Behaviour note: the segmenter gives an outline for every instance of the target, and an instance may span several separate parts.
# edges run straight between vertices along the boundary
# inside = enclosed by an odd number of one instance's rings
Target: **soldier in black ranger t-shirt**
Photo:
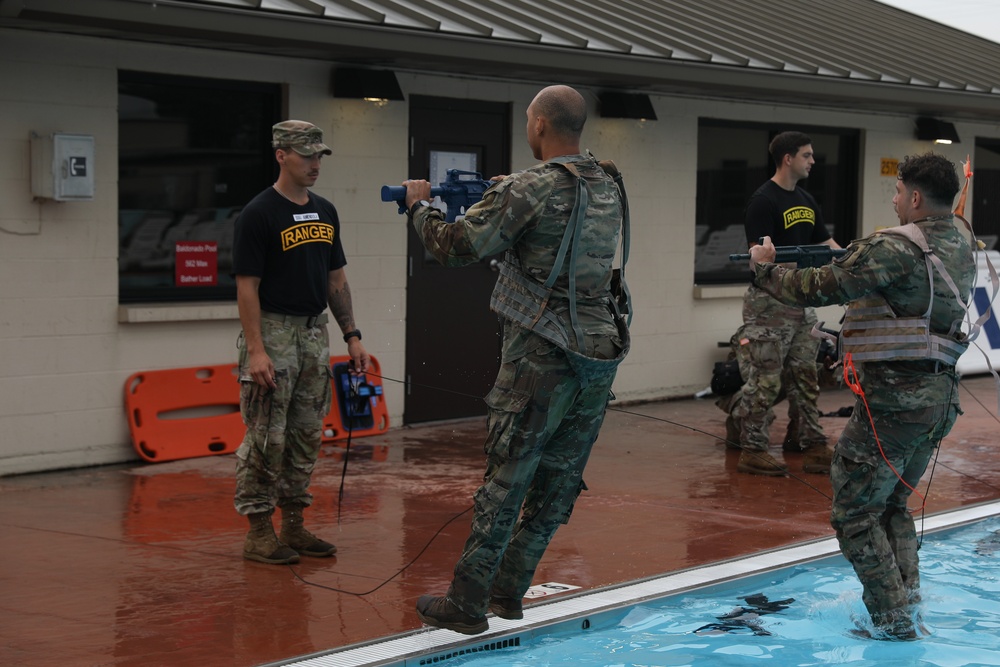
[[[744,297],[743,316],[744,325],[740,333],[738,354],[745,361],[740,365],[747,375],[738,401],[731,412],[732,427],[739,430],[741,454],[737,468],[740,472],[764,475],[785,475],[787,467],[768,454],[771,411],[783,384],[798,427],[798,441],[786,441],[786,451],[803,451],[803,471],[813,473],[828,473],[831,461],[831,451],[819,422],[818,400],[819,390],[816,360],[820,340],[810,335],[817,318],[813,310],[786,306],[751,284]],[[807,177],[814,161],[810,137],[798,132],[784,132],[773,138],[769,149],[776,165],[776,174],[753,194],[747,206],[745,224],[748,246],[754,247],[762,236],[770,236],[775,245],[823,244],[839,248],[825,227],[819,207],[812,196],[796,184]]]
[[[337,212],[330,202],[308,190],[318,178],[322,156],[333,152],[323,143],[322,131],[308,122],[289,120],[272,126],[272,144],[280,170],[278,180],[249,203],[236,219],[233,262],[242,332],[239,341],[240,405],[247,432],[237,452],[235,510],[248,517],[251,527],[245,541],[243,554],[246,559],[275,564],[298,562],[300,555],[323,557],[334,555],[337,547],[313,535],[303,525],[303,510],[313,502],[308,488],[321,443],[323,419],[330,410],[332,394],[326,309],[329,305],[348,346],[353,371],[367,372],[371,363],[355,323]],[[270,519],[276,506],[282,509],[281,534],[276,536]]]
[[[340,223],[336,210],[330,201],[307,191],[307,203],[299,204],[284,197],[272,186],[256,196],[241,212],[234,237],[234,274],[261,278],[258,293],[261,311],[286,315],[316,315],[326,310],[328,293],[328,274],[347,265],[340,236]]]
[[[760,238],[773,234],[772,243],[776,246],[819,244],[831,241],[831,237],[824,223],[822,214],[813,196],[797,185],[792,191],[787,190],[773,180],[767,180],[752,196],[745,211],[745,229],[749,247],[758,244]]]

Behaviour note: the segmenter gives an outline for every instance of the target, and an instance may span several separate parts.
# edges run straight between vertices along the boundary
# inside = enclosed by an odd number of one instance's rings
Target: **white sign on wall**
[[[964,375],[980,374],[989,372],[987,357],[995,370],[1000,368],[1000,324],[995,310],[984,323],[978,336],[959,359],[956,365],[957,371]],[[989,307],[993,289],[987,263],[987,256],[995,268],[1000,266],[1000,252],[993,250],[977,253],[978,270],[969,317],[974,323],[984,311]],[[997,308],[1000,304],[994,303],[993,308]]]

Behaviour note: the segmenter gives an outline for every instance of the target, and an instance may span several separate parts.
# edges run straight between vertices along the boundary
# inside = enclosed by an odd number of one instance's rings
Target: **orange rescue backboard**
[[[242,440],[245,430],[239,409],[238,365],[234,364],[148,371],[132,374],[125,383],[125,401],[132,444],[138,454],[147,461],[155,462],[234,452]]]
[[[145,461],[156,462],[231,453],[237,449],[243,438],[245,429],[239,409],[238,365],[234,364],[137,372],[131,375],[125,382],[125,403],[132,445]],[[350,360],[347,356],[331,357],[332,408],[323,422],[323,442],[383,433],[389,428],[388,414],[382,390],[380,366],[374,356],[372,373],[353,377],[347,371]]]

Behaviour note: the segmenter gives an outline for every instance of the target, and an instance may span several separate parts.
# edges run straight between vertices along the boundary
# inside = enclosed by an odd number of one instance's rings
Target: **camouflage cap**
[[[321,129],[308,122],[296,120],[288,120],[275,124],[272,128],[272,148],[289,148],[302,156],[308,157],[317,153],[332,154],[332,150],[323,143],[323,133]]]

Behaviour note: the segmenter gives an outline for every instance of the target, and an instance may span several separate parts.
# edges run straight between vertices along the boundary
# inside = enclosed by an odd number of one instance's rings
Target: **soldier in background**
[[[850,245],[846,256],[822,268],[789,269],[769,263],[775,256],[770,239],[750,250],[755,285],[786,304],[800,306],[848,304],[841,336],[844,365],[855,370],[858,397],[850,420],[836,446],[830,474],[834,496],[831,522],[841,548],[863,585],[863,599],[880,638],[916,639],[913,611],[920,598],[916,529],[907,502],[943,437],[949,433],[960,411],[955,364],[970,343],[961,329],[977,266],[970,245],[957,227],[950,208],[960,188],[954,165],[941,155],[928,154],[906,158],[900,165],[893,203],[901,226],[882,230]]]
[[[490,307],[503,318],[502,364],[494,386],[486,399],[488,409],[487,466],[483,485],[476,491],[472,528],[446,596],[420,596],[416,613],[426,624],[472,635],[487,630],[486,609],[505,619],[522,618],[522,599],[530,585],[537,565],[558,527],[567,522],[583,485],[583,471],[603,421],[616,369],[629,348],[628,332],[611,293],[612,266],[623,221],[623,193],[598,161],[580,154],[579,140],[586,118],[586,102],[574,88],[553,85],[539,92],[527,109],[527,142],[539,164],[498,181],[459,221],[448,225],[440,212],[428,205],[431,185],[426,181],[406,181],[406,203],[414,228],[427,250],[446,266],[462,266],[506,250]]]
[[[768,451],[773,406],[782,388],[783,376],[792,417],[797,425],[799,442],[790,446],[803,452],[803,471],[811,473],[825,473],[829,471],[831,453],[819,420],[818,400],[819,388],[816,359],[820,341],[810,334],[817,320],[813,310],[782,304],[751,283],[743,299],[743,332],[747,373],[739,402],[734,408],[727,427],[740,430],[738,471],[751,474],[780,476],[786,473],[787,467],[772,457]],[[797,185],[807,177],[815,161],[810,137],[798,132],[783,132],[774,138],[768,148],[777,168],[774,176],[756,191],[747,205],[745,225],[747,240],[752,249],[764,235],[770,237],[776,245],[824,244],[834,248],[840,247],[830,236],[823,222],[820,209],[811,195]],[[786,437],[785,450],[790,447]]]

